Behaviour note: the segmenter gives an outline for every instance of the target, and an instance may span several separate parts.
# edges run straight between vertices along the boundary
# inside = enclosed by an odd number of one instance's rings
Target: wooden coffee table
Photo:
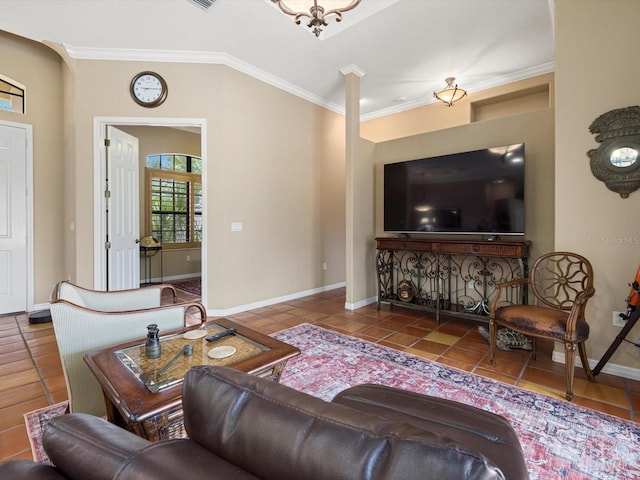
[[[162,355],[155,359],[146,358],[144,339],[85,353],[84,360],[100,384],[106,401],[108,420],[139,435],[152,441],[184,436],[182,405],[182,381],[185,373],[194,365],[223,365],[278,382],[287,360],[300,354],[300,349],[226,319],[222,318],[208,322],[201,328],[206,329],[207,336],[232,328],[237,329],[235,334],[210,343],[203,338],[193,339],[184,338],[185,332],[200,329],[186,328],[161,336]],[[169,361],[182,351],[185,345],[193,345],[193,355],[178,355],[177,359],[161,376],[157,375]],[[214,348],[224,354],[235,349],[235,354],[222,358],[211,358],[208,352]]]

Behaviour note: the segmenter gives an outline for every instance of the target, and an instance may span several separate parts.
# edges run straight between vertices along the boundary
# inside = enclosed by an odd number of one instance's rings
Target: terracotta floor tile
[[[574,395],[578,395],[582,397],[600,401],[600,402],[628,409],[629,403],[626,392],[620,389],[596,383],[592,383],[587,380],[578,379],[574,379]]]
[[[522,380],[527,382],[534,383],[547,387],[549,387],[562,392],[566,392],[566,378],[564,374],[560,375],[552,374],[543,370],[527,368],[522,376]]]
[[[539,393],[558,399],[562,400],[566,400],[566,393],[564,389],[560,390],[547,386],[527,381],[520,381],[516,385],[527,390]]]
[[[404,351],[411,354],[417,356],[433,361],[434,361],[441,355],[433,353],[432,353],[414,348],[410,348]]]
[[[498,361],[495,366],[491,365],[488,355],[486,355],[477,366],[486,370],[494,372],[499,372],[511,377],[519,378],[521,374],[524,367],[524,364],[506,361]]]
[[[25,371],[15,372],[7,375],[3,375],[2,380],[0,384],[0,392],[11,390],[15,388],[25,386],[34,383],[39,383],[40,379],[37,374],[35,368]]]
[[[21,338],[16,343],[16,341],[8,343],[0,344],[0,356],[14,353],[20,351],[24,351],[25,345]]]
[[[413,337],[422,338],[424,337],[432,331],[430,330],[429,330],[417,327],[412,325],[408,325],[397,330],[401,333],[407,334],[413,336]]]
[[[442,356],[438,358],[438,363],[439,363],[463,370],[469,372],[470,372],[475,368],[475,364],[466,362]]]
[[[373,327],[368,327],[362,330],[360,333],[367,335],[378,340],[389,336],[394,331],[381,328],[377,326],[371,326]]]
[[[30,446],[24,422],[22,425],[15,426],[6,430],[0,431],[0,462],[18,452],[30,451]]]
[[[454,347],[474,352],[489,355],[489,345],[485,342],[482,343],[468,339],[466,336],[457,341]]]
[[[405,323],[395,321],[395,317],[389,317],[391,318],[384,319],[380,321],[380,322],[375,325],[379,327],[390,330],[397,331],[406,326],[408,325]]]
[[[33,369],[34,365],[30,358],[25,358],[27,359],[18,360],[10,363],[6,363],[2,364],[2,368],[3,374],[11,374],[28,370]]]
[[[456,323],[450,321],[438,327],[436,331],[453,336],[459,337],[463,337],[469,332],[470,328],[468,325],[464,324]]]
[[[23,340],[22,336],[19,331],[10,335],[6,335],[0,336],[0,346],[2,346],[10,344],[19,344],[23,342]]]
[[[396,332],[384,338],[385,342],[386,342],[398,345],[405,347],[409,347],[415,343],[420,339],[412,335],[407,334],[398,332]]]
[[[476,364],[481,361],[485,354],[471,351],[460,348],[456,345],[444,352],[442,356],[442,362],[445,358],[448,359],[458,360],[458,361],[471,364],[475,367]]]
[[[414,321],[411,325],[413,327],[421,328],[430,331],[434,330],[437,328],[437,324],[434,319],[423,318],[422,319],[418,319]]]
[[[446,351],[450,346],[445,344],[433,342],[428,340],[418,340],[411,348],[439,355]]]
[[[31,411],[48,406],[49,402],[43,397],[38,397],[23,403],[19,403],[0,409],[0,431],[9,429],[24,424],[24,414]]]
[[[591,399],[592,398],[584,398],[576,394],[572,402],[579,405],[595,410],[629,420],[633,420],[631,417],[630,411],[626,408],[617,407],[617,406]]]
[[[40,397],[44,397],[46,392],[42,383],[38,382],[2,391],[0,391],[0,408],[5,408],[17,403],[27,402],[28,401]]]
[[[504,374],[500,372],[492,371],[481,367],[477,367],[473,372],[484,377],[491,378],[498,381],[512,385],[515,385],[516,381],[516,378]]]
[[[362,332],[355,332],[350,334],[351,336],[373,343],[379,343],[380,339],[373,337],[370,336]]]
[[[455,344],[461,337],[441,332],[437,330],[432,332],[431,332],[424,337],[424,339],[433,342],[451,346]]]

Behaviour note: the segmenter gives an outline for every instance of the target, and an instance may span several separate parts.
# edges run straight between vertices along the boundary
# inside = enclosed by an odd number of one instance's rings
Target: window
[[[0,110],[25,114],[25,88],[21,85],[9,78],[0,75]]]
[[[178,154],[148,155],[146,173],[148,198],[147,225],[147,230],[167,248],[190,247],[200,247],[202,239],[202,190],[201,173],[202,161],[200,157]]]

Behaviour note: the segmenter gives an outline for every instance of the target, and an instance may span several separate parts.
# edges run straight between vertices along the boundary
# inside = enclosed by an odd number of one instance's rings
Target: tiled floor
[[[443,321],[438,326],[431,316],[417,311],[385,307],[380,311],[373,305],[353,311],[344,310],[345,289],[339,289],[231,316],[234,320],[267,334],[305,322],[331,329],[511,384],[564,399],[564,366],[551,361],[552,344],[540,342],[537,360],[531,359],[530,352],[522,350],[508,352],[498,351],[496,367],[491,366],[488,360],[488,346],[477,330],[477,325],[460,320]],[[67,399],[66,388],[51,324],[29,325],[27,314],[0,316],[0,462],[18,458],[32,458],[23,420],[23,413]],[[600,373],[595,384],[588,382],[579,367],[576,371],[575,403],[627,419],[640,421],[640,382]],[[193,299],[193,295],[185,294],[180,296],[184,301]]]

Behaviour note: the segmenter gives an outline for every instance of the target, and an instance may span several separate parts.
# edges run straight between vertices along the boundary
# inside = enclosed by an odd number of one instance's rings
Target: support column
[[[360,80],[364,75],[364,71],[355,65],[350,65],[339,69],[345,77],[345,105],[346,153],[345,157],[346,177],[346,299],[345,308],[354,309],[358,307],[358,303],[366,298],[367,282],[365,271],[366,267],[363,262],[366,257],[366,237],[370,235],[369,226],[363,227],[363,214],[368,215],[360,209],[361,202],[373,203],[373,196],[366,191],[370,182],[368,177],[372,177],[372,172],[361,172],[360,131]]]

